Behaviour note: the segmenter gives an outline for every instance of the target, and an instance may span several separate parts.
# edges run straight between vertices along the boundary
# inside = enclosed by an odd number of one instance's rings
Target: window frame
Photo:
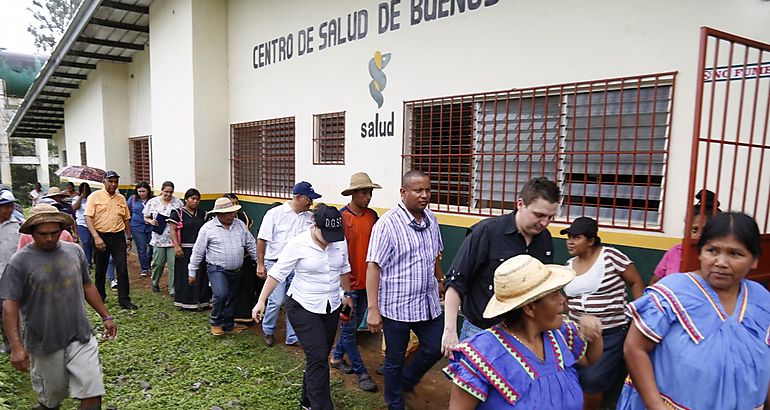
[[[153,186],[152,176],[153,178],[152,165],[153,156],[152,153],[152,144],[151,135],[129,137],[129,160],[130,176],[133,184],[141,182],[146,182],[151,186]],[[141,169],[140,167],[144,160],[136,158],[136,150],[142,147],[136,147],[137,144],[146,145],[147,153],[142,155],[143,158],[146,154],[146,169]],[[148,178],[141,178],[145,176]]]
[[[294,116],[283,117],[230,124],[230,182],[231,192],[244,195],[252,195],[271,198],[284,199],[290,198],[296,172],[296,121]]]
[[[346,111],[313,114],[313,165],[345,165],[346,131]],[[332,124],[322,124],[326,121],[330,121]],[[332,128],[327,136],[325,131]],[[333,158],[324,158],[328,155]],[[331,144],[331,146],[326,146],[323,144]],[[338,140],[339,144],[335,144]]]

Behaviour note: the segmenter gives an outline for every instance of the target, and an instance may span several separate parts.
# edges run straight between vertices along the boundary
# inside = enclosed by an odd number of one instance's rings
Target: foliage
[[[49,54],[54,48],[59,39],[66,29],[68,25],[78,8],[82,0],[32,0],[32,6],[28,8],[37,22],[29,24],[27,31],[35,37],[35,45],[38,50]]]
[[[114,341],[100,342],[100,356],[103,364],[106,393],[103,404],[105,409],[169,409],[176,408],[209,410],[217,406],[222,409],[285,409],[298,407],[305,357],[299,349],[277,347],[267,348],[252,331],[215,338],[209,334],[207,319],[208,312],[185,312],[175,309],[167,297],[162,297],[135,286],[132,290],[132,299],[142,307],[134,312],[118,309],[115,292],[108,296],[108,307],[118,327],[118,336]],[[28,375],[14,371],[7,360],[0,360],[0,408],[29,408],[35,401]],[[336,409],[374,409],[383,407],[382,395],[362,392],[357,389],[343,386],[342,378],[334,374],[331,382]],[[92,310],[87,308],[96,332],[100,333],[101,322]],[[61,409],[75,409],[77,402],[68,398]]]

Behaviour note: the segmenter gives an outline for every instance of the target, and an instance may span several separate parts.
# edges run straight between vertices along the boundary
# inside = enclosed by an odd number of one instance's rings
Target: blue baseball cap
[[[305,196],[312,200],[314,200],[322,197],[323,196],[315,192],[311,184],[305,181],[301,181],[295,185],[292,190],[292,195],[300,195]]]

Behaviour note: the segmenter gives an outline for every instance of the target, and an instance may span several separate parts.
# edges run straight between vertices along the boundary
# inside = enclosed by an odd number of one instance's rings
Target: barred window
[[[87,151],[86,142],[80,142],[80,161],[82,166],[87,166]]]
[[[533,177],[545,176],[558,184],[564,195],[557,221],[566,222],[583,215],[596,218],[605,226],[659,230],[662,218],[662,203],[675,73],[605,80],[405,102],[405,140],[403,157],[405,168],[422,170],[430,174],[433,182],[432,209],[478,215],[497,215],[513,209],[522,185]]]
[[[314,115],[314,123],[313,146],[314,151],[313,162],[316,165],[330,164],[337,165],[344,165],[345,151],[345,112],[335,112],[337,113],[320,114]]]
[[[146,182],[152,186],[152,175],[151,136],[142,136],[138,137],[129,138],[129,161],[131,178],[131,182],[135,184],[139,182]]]
[[[231,125],[231,185],[234,193],[282,198],[290,197],[295,177],[295,117],[287,117]]]
[[[67,166],[68,164],[67,150],[62,150],[62,164],[63,166]]]

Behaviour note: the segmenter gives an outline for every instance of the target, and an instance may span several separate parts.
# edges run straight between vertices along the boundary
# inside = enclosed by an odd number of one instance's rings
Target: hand
[[[348,296],[346,296],[342,298],[342,303],[345,307],[346,306],[350,307],[351,311],[351,315],[355,307],[354,306],[352,300],[352,298]]]
[[[196,282],[196,277],[194,276],[188,276],[187,279],[189,285],[194,285]]]
[[[459,341],[456,329],[445,328],[443,333],[442,340],[442,352],[448,359],[451,355],[451,350],[459,343]]]
[[[580,320],[579,325],[578,325],[580,337],[589,342],[592,342],[602,337],[602,326],[601,322],[597,317],[590,315],[584,315]]]
[[[382,330],[382,318],[378,309],[372,309],[370,308],[367,315],[367,322],[369,329],[371,333],[380,333]]]
[[[443,281],[441,280],[437,280],[438,282],[438,289],[440,301],[444,301],[445,299],[445,286]]]
[[[98,251],[103,252],[106,250],[106,245],[100,236],[98,236],[98,235],[94,237],[94,244]]]
[[[104,328],[103,337],[107,340],[112,340],[115,338],[117,329],[112,319],[103,322],[104,326]]]
[[[150,221],[145,220],[145,223],[149,224],[153,226],[158,226],[159,224],[160,223],[156,220],[154,219],[148,220]]]
[[[256,273],[259,278],[264,279],[266,278],[266,268],[264,263],[257,263],[257,266]]]
[[[255,321],[257,323],[261,322],[262,319],[264,315],[265,309],[265,301],[261,300],[259,300],[255,306],[252,311],[252,317]]]
[[[181,246],[175,246],[174,248],[176,257],[182,258],[184,256],[184,252]]]
[[[126,252],[130,252],[130,251],[132,248],[132,240],[128,239],[126,239]]]
[[[19,371],[26,372],[29,370],[29,355],[24,347],[21,347],[17,350],[12,350],[10,357],[11,364],[15,369]]]

